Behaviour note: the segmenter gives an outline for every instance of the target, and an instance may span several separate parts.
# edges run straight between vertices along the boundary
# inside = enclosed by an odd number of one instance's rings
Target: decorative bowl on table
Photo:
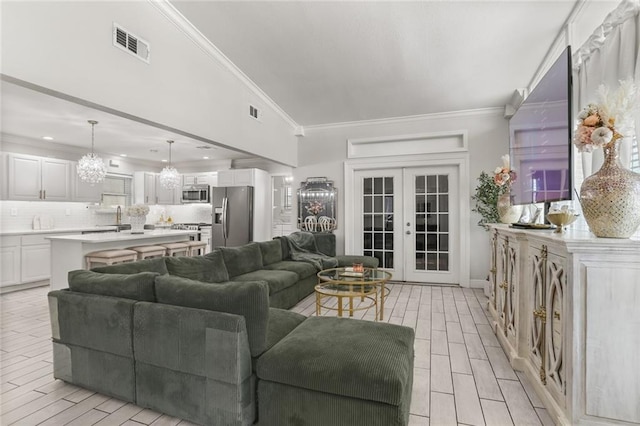
[[[566,227],[574,222],[578,217],[580,215],[570,210],[563,209],[563,210],[552,211],[547,214],[547,220],[552,224],[556,225],[555,233],[563,233]]]

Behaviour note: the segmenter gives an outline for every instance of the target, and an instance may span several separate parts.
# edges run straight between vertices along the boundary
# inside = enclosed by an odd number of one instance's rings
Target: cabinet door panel
[[[50,278],[51,270],[50,264],[51,264],[50,244],[35,245],[22,247],[21,253],[22,257],[21,261],[22,265],[21,270],[21,282],[27,282],[45,280]]]
[[[39,200],[41,187],[41,160],[37,157],[16,155],[10,154],[8,157],[8,170],[9,174],[8,179],[8,198],[14,200]]]
[[[10,285],[19,284],[20,280],[20,248],[17,244],[16,246],[6,247],[0,247],[0,263],[2,266],[0,269],[0,287]]]
[[[71,200],[70,171],[70,161],[51,159],[42,159],[42,188],[44,192],[44,199],[50,201],[67,201]]]
[[[180,186],[174,189],[169,189],[163,188],[160,182],[159,175],[157,175],[155,181],[155,204],[165,204],[163,205],[177,204],[177,198],[178,200],[177,192]]]
[[[547,378],[547,385],[558,402],[564,404],[565,387],[564,344],[563,332],[564,308],[564,297],[566,285],[566,272],[565,261],[563,258],[549,254],[547,264],[546,307],[547,307],[545,337],[546,342],[545,367]]]
[[[77,163],[72,163],[70,173],[72,177],[71,179],[75,184],[73,190],[73,201],[88,202],[100,202],[104,186],[103,183],[90,184],[83,181],[77,176]]]

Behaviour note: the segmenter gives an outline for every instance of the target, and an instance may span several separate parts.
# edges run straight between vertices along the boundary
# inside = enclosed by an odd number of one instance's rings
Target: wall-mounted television
[[[572,199],[572,117],[571,110],[572,106],[571,49],[567,47],[520,106],[509,122],[510,140],[510,164],[517,176],[510,189],[512,203],[518,205],[526,204],[545,203]]]

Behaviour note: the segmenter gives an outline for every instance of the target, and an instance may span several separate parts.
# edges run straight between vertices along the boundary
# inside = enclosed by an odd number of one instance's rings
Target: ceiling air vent
[[[149,63],[150,53],[150,47],[149,43],[133,34],[118,24],[114,23],[113,28],[113,45],[118,48],[127,52],[148,63]]]
[[[252,105],[249,105],[249,115],[260,122],[262,121],[262,112]]]

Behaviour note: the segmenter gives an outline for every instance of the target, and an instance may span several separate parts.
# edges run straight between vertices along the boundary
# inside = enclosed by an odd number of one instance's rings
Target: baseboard
[[[470,288],[480,288],[484,289],[488,282],[489,281],[477,279],[471,279],[470,278],[469,283]]]
[[[0,287],[0,294],[5,294],[17,291],[24,290],[37,287],[48,286],[49,284],[49,280],[43,280],[45,281],[40,281],[21,284],[3,287]]]

